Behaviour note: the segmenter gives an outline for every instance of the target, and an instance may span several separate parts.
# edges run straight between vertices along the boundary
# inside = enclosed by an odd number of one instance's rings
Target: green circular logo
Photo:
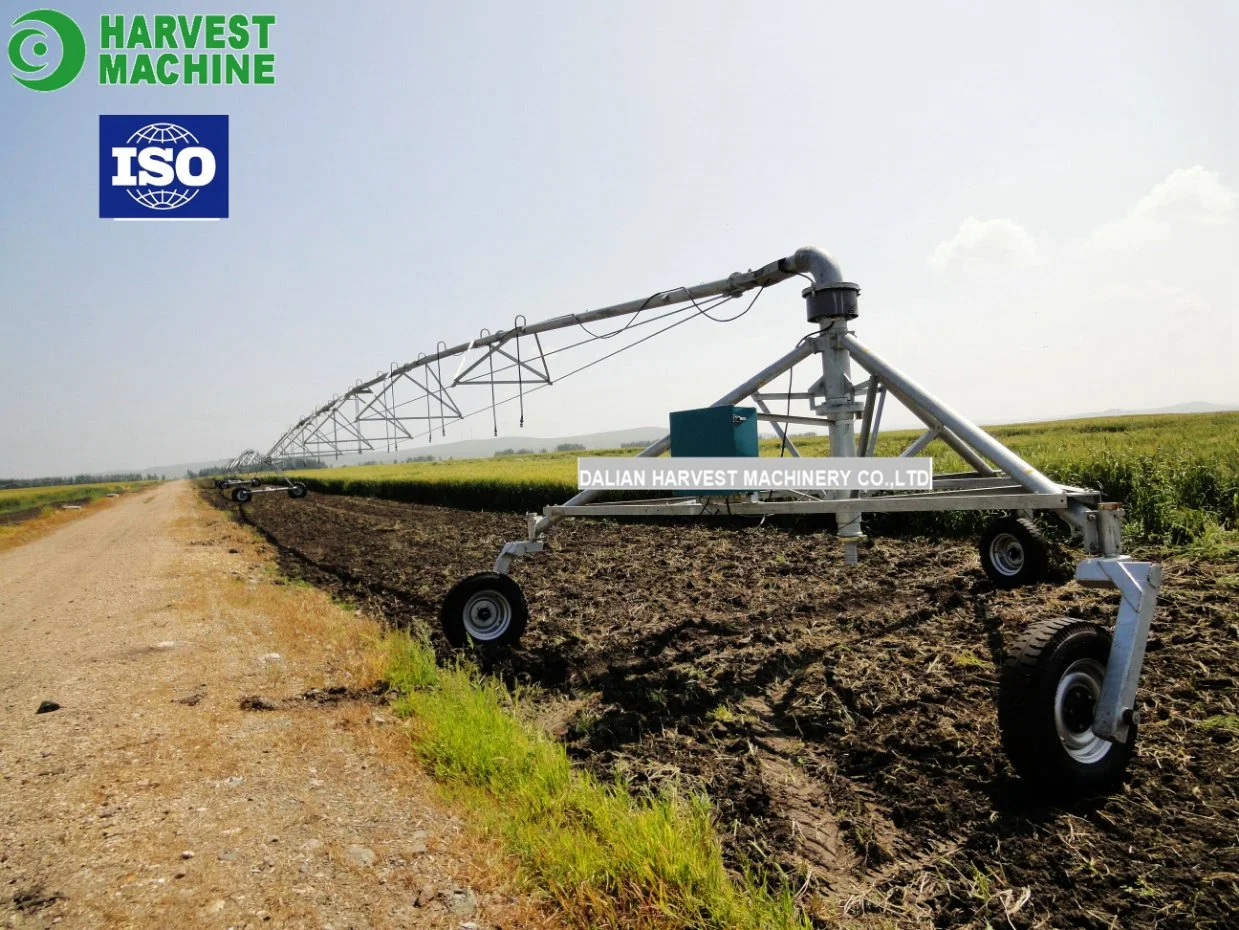
[[[86,44],[82,31],[70,17],[57,11],[45,9],[29,12],[13,22],[15,31],[8,44],[8,55],[13,67],[23,74],[13,74],[16,81],[29,88],[38,91],[54,91],[71,83],[81,71],[86,58]],[[58,64],[47,61],[33,63],[25,57],[24,50],[28,41],[30,53],[37,59],[45,58],[49,52],[48,40],[54,32],[61,46],[61,55]]]

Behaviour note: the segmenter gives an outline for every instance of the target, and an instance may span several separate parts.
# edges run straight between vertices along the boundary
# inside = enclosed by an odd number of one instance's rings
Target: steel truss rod
[[[938,438],[941,432],[941,427],[933,427],[928,429],[909,445],[906,449],[899,453],[899,457],[914,457],[931,443]]]
[[[364,435],[362,423],[379,421],[396,426],[410,441],[419,438],[400,426],[400,420],[425,420],[429,428],[437,417],[442,431],[447,421],[466,418],[445,388],[450,384],[513,384],[522,390],[515,399],[523,401],[523,393],[552,385],[548,356],[582,344],[608,338],[692,308],[708,317],[710,308],[752,290],[764,288],[798,275],[806,278],[816,290],[845,284],[837,264],[825,253],[815,248],[806,248],[758,268],[689,287],[680,287],[585,312],[568,314],[529,324],[519,315],[513,328],[483,335],[452,347],[440,342],[435,351],[358,383],[297,421],[272,445],[270,456],[286,455],[299,448],[303,454],[346,453],[356,441],[358,453],[375,447]],[[589,333],[589,339],[550,351],[544,350],[540,334],[627,316],[634,317],[623,328],[604,334]],[[424,393],[421,397],[398,403],[393,388],[400,377],[406,377]],[[438,413],[429,408],[426,415],[407,416],[402,409],[422,399],[439,401]],[[460,356],[457,375],[447,383],[440,372],[443,360]],[[494,369],[489,378],[468,377],[483,363]],[[520,340],[531,336],[537,352],[522,353]],[[430,372],[424,380],[411,375],[419,367]],[[349,417],[344,406],[352,399],[358,409]],[[648,310],[664,310],[653,317],[635,318]],[[472,349],[486,349],[480,358],[469,360]],[[611,357],[611,353],[561,377]],[[504,371],[513,372],[504,378],[495,377]],[[856,385],[856,391],[864,391],[866,386]],[[503,364],[494,365],[496,355]]]
[[[504,350],[503,345],[509,340],[505,339],[489,347],[488,351],[455,376],[452,382],[452,386],[463,384],[515,384],[524,383],[520,380],[495,380],[491,377],[484,380],[479,377],[471,378],[465,377],[496,355],[501,355],[513,364],[507,368],[527,371],[535,383],[551,384],[550,372],[546,367],[546,361],[539,342],[539,349],[544,369],[540,371],[529,364]],[[519,339],[520,334],[515,331],[509,331],[509,335]],[[537,340],[538,334],[534,332],[533,337]]]
[[[750,397],[764,413],[758,415],[758,420],[765,420],[771,423],[782,445],[786,447],[793,457],[801,457],[800,453],[781,421],[788,420],[788,417],[772,415],[763,395],[759,393],[755,393]]]
[[[410,420],[450,420],[463,419],[463,415],[446,388],[442,383],[433,369],[428,368],[425,384],[407,371],[392,376],[382,390],[375,392],[375,398],[365,405],[354,418],[354,422],[368,422]],[[413,415],[396,415],[400,409],[428,398],[434,399],[440,406],[439,412]],[[404,401],[396,402],[395,387],[400,379],[408,380],[423,393]],[[377,403],[385,413],[377,415],[368,415]],[[383,400],[390,392],[392,400],[390,404]],[[433,378],[434,386],[430,386]]]
[[[843,283],[842,275],[834,261],[822,251],[814,248],[802,248],[792,255],[770,263],[756,270],[734,273],[725,278],[689,287],[676,288],[640,298],[581,313],[569,314],[475,338],[469,342],[446,348],[396,368],[392,376],[479,348],[505,343],[510,339],[531,336],[579,325],[639,313],[646,310],[688,303],[721,295],[738,296],[754,288],[771,286],[797,275],[808,275],[817,287]],[[380,383],[389,376],[385,375],[356,386],[348,393],[356,393]]]
[[[830,421],[822,417],[778,413],[769,412],[763,400],[752,398],[763,409],[762,413],[757,414],[757,420],[765,422],[770,422],[772,425],[782,422],[814,426],[828,426]],[[777,424],[774,429],[778,432]]]
[[[976,453],[965,457],[975,459],[978,454],[991,462],[1032,494],[1061,494],[1061,487],[1013,452],[879,357],[852,335],[848,334],[841,339],[854,360],[873,375],[879,377],[899,399],[930,426],[942,428],[942,438],[949,442],[953,439],[962,446],[966,443]]]

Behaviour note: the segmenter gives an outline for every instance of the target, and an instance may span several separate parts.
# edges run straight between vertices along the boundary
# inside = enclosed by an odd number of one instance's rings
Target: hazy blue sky
[[[532,320],[723,276],[815,244],[830,250],[863,290],[858,336],[980,422],[1199,400],[1238,403],[1239,123],[1235,118],[1237,3],[686,3],[265,3],[248,12],[275,12],[276,87],[99,88],[92,73],[97,30],[88,27],[87,72],[66,90],[41,95],[0,80],[0,393],[0,476],[157,465],[218,457],[272,441],[288,423],[364,375],[525,314]],[[542,436],[663,423],[668,409],[703,405],[791,346],[806,329],[798,285],[769,290],[752,313],[731,327],[700,322],[528,402],[526,430]],[[102,113],[228,113],[231,117],[232,218],[220,223],[118,223],[97,219],[97,117]],[[93,24],[99,5],[58,1],[55,7]],[[490,435],[482,418],[460,425],[454,438]],[[208,12],[187,3],[156,3],[144,12]],[[516,411],[505,407],[501,430],[516,433]]]

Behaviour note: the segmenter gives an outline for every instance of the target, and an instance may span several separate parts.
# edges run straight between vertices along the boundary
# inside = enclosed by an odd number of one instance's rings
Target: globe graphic
[[[160,211],[172,211],[188,203],[197,196],[199,190],[179,187],[174,184],[165,187],[144,189],[138,192],[128,189],[129,196],[142,205],[150,209]],[[128,144],[141,143],[167,146],[174,145],[197,145],[199,141],[194,135],[184,128],[176,124],[164,122],[145,125],[128,138]]]

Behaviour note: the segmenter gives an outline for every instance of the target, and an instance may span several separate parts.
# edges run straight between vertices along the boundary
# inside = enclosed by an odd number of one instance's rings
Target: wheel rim
[[[1055,726],[1062,745],[1072,759],[1086,765],[1099,762],[1112,749],[1112,744],[1092,731],[1096,703],[1100,697],[1105,670],[1096,660],[1080,659],[1069,666],[1058,683],[1054,706]]]
[[[1019,574],[1025,564],[1025,549],[1023,544],[1015,535],[1008,533],[999,533],[991,541],[989,547],[989,559],[995,570],[1005,577],[1012,577]]]
[[[498,591],[488,590],[479,592],[470,597],[464,608],[464,625],[470,637],[477,641],[492,641],[502,636],[510,626],[513,614],[512,606],[508,599]]]

